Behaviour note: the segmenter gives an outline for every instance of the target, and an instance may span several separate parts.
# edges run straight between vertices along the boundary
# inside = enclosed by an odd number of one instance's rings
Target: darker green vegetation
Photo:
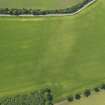
[[[76,94],[75,97],[75,99],[79,100],[81,97],[81,95],[80,94]]]
[[[83,7],[88,3],[92,1],[93,0],[84,0],[83,2],[69,8],[61,9],[51,10],[47,10],[35,9],[37,10],[31,9],[27,9],[23,8],[21,9],[11,8],[13,9],[5,8],[0,8],[0,14],[7,15],[17,15],[15,16],[22,15],[41,15],[56,14],[68,14],[73,13],[77,11],[81,8]]]
[[[104,89],[105,91],[105,84],[102,84],[101,89]]]
[[[44,95],[45,101],[46,99],[45,105],[53,105],[53,96],[51,90],[48,88],[44,90]]]
[[[38,91],[30,93],[29,94],[19,95],[14,96],[4,97],[0,99],[0,105],[53,105],[53,97],[52,93],[50,89],[49,88],[47,92],[46,88],[45,90],[41,90],[37,92]],[[46,96],[47,93],[47,98]]]
[[[71,102],[74,100],[73,97],[74,96],[68,96],[67,99],[70,103]]]
[[[86,96],[87,97],[91,95],[91,92],[88,88],[86,91],[85,89],[84,96]]]
[[[97,87],[95,88],[94,89],[95,92],[99,92],[101,90]]]

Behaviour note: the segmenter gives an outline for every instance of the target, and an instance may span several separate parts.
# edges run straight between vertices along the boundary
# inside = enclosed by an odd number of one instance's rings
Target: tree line
[[[53,94],[50,88],[44,88],[46,89],[42,89],[38,91],[34,91],[26,94],[21,94],[10,96],[0,97],[0,105],[54,105],[53,102]],[[104,83],[100,86],[96,87],[92,89],[86,89],[83,93],[83,94],[79,93],[75,93],[77,94],[71,96],[71,95],[67,97],[67,99],[70,103],[71,102],[75,100],[80,100],[84,94],[85,98],[86,97],[89,97],[92,93],[92,91],[99,92],[102,90],[105,90],[105,85]]]
[[[38,91],[33,92],[25,94],[13,96],[4,97],[0,98],[0,105],[53,105],[53,95],[51,89],[47,88],[46,89],[42,89]]]
[[[5,15],[17,15],[15,16],[22,15],[41,15],[56,14],[68,14],[73,13],[77,11],[81,8],[83,7],[88,3],[94,0],[84,0],[83,2],[75,5],[69,8],[62,9],[48,10],[35,9],[31,9],[21,8],[23,9],[11,8],[12,9],[8,8],[0,8],[0,14]]]
[[[79,93],[78,93],[73,96],[68,96],[67,99],[70,103],[71,102],[75,100],[76,98],[76,100],[80,100],[81,99],[83,95],[86,97],[89,97],[92,93],[92,91],[96,92],[100,92],[101,90],[105,90],[105,84],[102,84],[101,86],[93,88],[94,89],[86,89],[83,93],[83,94]]]

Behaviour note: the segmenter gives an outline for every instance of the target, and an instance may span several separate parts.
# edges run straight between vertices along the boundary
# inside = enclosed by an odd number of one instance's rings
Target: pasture
[[[105,0],[98,0],[97,2],[89,7],[78,14],[73,16],[51,17],[0,17],[0,96],[3,96],[15,94],[19,94],[25,92],[30,92],[33,90],[37,90],[41,88],[48,87],[52,89],[54,93],[55,99],[57,101],[64,98],[68,95],[74,94],[87,88],[93,87],[101,83],[105,82],[105,19],[104,21],[105,15],[104,13],[105,9]]]

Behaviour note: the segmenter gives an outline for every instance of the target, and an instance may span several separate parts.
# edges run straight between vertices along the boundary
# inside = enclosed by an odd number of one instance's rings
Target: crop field
[[[89,88],[96,86],[101,83],[105,82],[105,13],[104,15],[105,7],[105,0],[97,0],[97,2],[87,8],[80,13],[76,15],[72,16],[52,17],[0,17],[0,96],[3,96],[15,94],[19,94],[25,92],[29,92],[33,90],[37,90],[42,88],[49,87],[52,89],[55,97],[54,99],[57,101],[63,98],[68,95],[70,95],[83,90]],[[0,0],[1,3],[4,0]]]
[[[58,8],[62,9],[61,8],[69,7],[78,3],[82,2],[84,0],[46,0],[48,1],[44,0],[0,0],[0,8],[29,8],[33,9],[31,8],[40,9],[60,9]]]

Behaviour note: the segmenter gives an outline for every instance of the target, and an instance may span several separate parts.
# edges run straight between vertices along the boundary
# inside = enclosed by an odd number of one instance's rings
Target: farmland
[[[50,87],[53,91],[55,97],[55,101],[62,99],[68,95],[74,94],[87,88],[93,87],[101,83],[105,82],[105,25],[105,19],[104,21],[105,15],[104,13],[105,9],[105,0],[98,0],[97,2],[86,9],[77,15],[72,16],[52,17],[0,17],[0,96],[12,95],[13,94],[19,94],[25,92],[30,92],[34,90],[37,90],[41,88]]]

